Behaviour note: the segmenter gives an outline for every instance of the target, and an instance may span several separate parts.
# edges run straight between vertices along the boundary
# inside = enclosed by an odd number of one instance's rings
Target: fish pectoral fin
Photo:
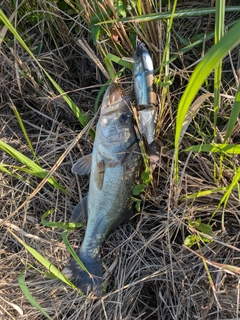
[[[84,156],[79,159],[72,167],[72,173],[75,173],[80,175],[89,174],[91,170],[92,160],[92,154],[90,154],[85,156]]]
[[[103,186],[105,170],[105,164],[104,160],[102,160],[98,162],[95,167],[94,178],[94,180],[98,189],[101,190]]]
[[[70,218],[70,222],[83,222],[83,223],[87,222],[88,216],[88,209],[87,205],[88,195],[84,197],[75,207]]]

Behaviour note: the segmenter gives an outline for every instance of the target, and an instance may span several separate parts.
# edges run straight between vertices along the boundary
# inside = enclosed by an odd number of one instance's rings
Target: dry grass
[[[205,153],[194,154],[180,153],[179,171],[181,179],[177,190],[173,183],[172,166],[175,114],[178,102],[197,60],[201,57],[203,47],[199,46],[192,52],[180,57],[170,65],[170,72],[175,78],[160,119],[159,142],[161,146],[161,167],[157,167],[154,173],[155,190],[149,188],[143,198],[141,212],[136,214],[129,223],[116,229],[107,240],[102,249],[106,294],[99,300],[85,299],[61,283],[46,277],[43,268],[9,233],[10,229],[60,269],[66,265],[69,256],[61,237],[62,230],[47,228],[40,224],[42,214],[50,208],[56,208],[51,217],[52,221],[68,221],[74,206],[88,191],[88,176],[76,177],[71,172],[71,166],[81,155],[91,153],[92,140],[86,135],[70,150],[53,175],[69,191],[67,195],[47,184],[20,210],[0,227],[0,245],[0,319],[16,319],[35,320],[46,319],[28,301],[19,288],[17,277],[23,269],[31,265],[25,275],[27,285],[34,297],[53,319],[107,319],[192,320],[239,319],[240,275],[218,266],[208,265],[214,286],[210,285],[202,259],[183,245],[185,237],[195,231],[188,227],[188,218],[200,219],[207,224],[222,197],[222,193],[216,193],[193,200],[179,197],[189,195],[200,190],[206,190],[229,185],[233,174],[233,167],[239,165],[239,156],[225,161],[222,179],[218,182],[214,178],[213,156]],[[12,53],[5,44],[0,49],[1,78],[0,113],[0,138],[31,158],[31,154],[11,107],[11,103],[18,108],[38,158],[43,168],[50,170],[81,130],[80,125],[63,100],[55,93],[43,74],[16,42]],[[55,43],[56,35],[45,34],[44,38],[39,24],[39,34],[35,37],[36,28],[29,34],[36,38],[32,43],[33,47],[45,43],[47,50],[38,56],[39,61],[79,106],[93,116],[93,107],[99,88],[105,81],[92,61],[71,37],[61,32]],[[221,230],[222,208],[213,218],[213,242],[201,244],[201,252],[196,245],[191,248],[210,261],[229,265],[238,266],[240,257],[239,218],[240,207],[238,189],[230,196],[225,212],[225,230]],[[23,180],[0,172],[0,223],[19,207],[39,184],[40,180],[24,173]],[[195,142],[212,141],[212,101],[210,97],[203,108],[193,119],[182,142],[182,150]],[[228,56],[224,62],[223,92],[225,96],[220,109],[221,119],[226,119],[229,115],[235,91],[235,81]],[[175,26],[183,37],[187,38],[213,27],[213,18],[203,18],[185,20]],[[71,233],[69,240],[75,250],[84,237],[84,230],[80,229]],[[15,159],[0,151],[0,161],[11,166],[18,164]],[[82,21],[82,27],[78,35],[90,42],[89,31]],[[162,48],[156,39],[152,48],[156,64],[159,57],[157,48]],[[171,51],[176,52],[180,43],[175,37],[171,44]],[[231,139],[237,143],[240,137],[239,125]],[[56,31],[51,20],[46,19],[49,30]],[[231,58],[236,64],[237,56],[233,51]],[[57,21],[62,28],[61,20]]]

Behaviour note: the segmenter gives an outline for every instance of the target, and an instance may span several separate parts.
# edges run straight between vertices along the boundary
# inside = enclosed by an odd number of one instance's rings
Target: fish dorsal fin
[[[70,222],[81,222],[85,223],[87,221],[88,217],[88,203],[87,205],[88,199],[88,195],[84,197],[75,207],[70,218]]]
[[[96,167],[95,165],[94,180],[98,189],[101,190],[103,185],[105,169],[105,164],[104,160],[100,160],[99,162],[98,160]]]
[[[92,160],[92,154],[90,154],[85,156],[84,156],[79,159],[73,166],[72,168],[72,172],[80,175],[89,174],[91,170]]]

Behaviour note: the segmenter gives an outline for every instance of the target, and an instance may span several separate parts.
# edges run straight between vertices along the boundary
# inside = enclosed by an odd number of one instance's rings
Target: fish
[[[149,155],[149,159],[151,172],[153,172],[160,157],[157,142],[155,138],[156,131],[157,115],[156,98],[156,94],[153,88],[154,82],[154,72],[153,63],[149,52],[147,49],[145,44],[139,40],[137,40],[137,44],[134,56],[133,79],[134,77],[134,91],[136,99],[136,103],[138,111],[138,116],[139,130],[141,135],[146,143],[148,147]]]
[[[142,156],[140,151],[134,126],[134,121],[130,105],[132,98],[131,94],[125,96],[119,84],[112,83],[106,91],[103,100],[99,119],[97,124],[95,137],[92,154],[80,158],[72,168],[73,172],[81,175],[90,173],[89,192],[75,208],[72,214],[71,221],[78,222],[87,218],[87,224],[84,238],[82,244],[77,250],[76,254],[86,268],[87,272],[72,258],[63,270],[63,274],[72,281],[85,294],[90,294],[94,297],[101,297],[102,293],[103,271],[101,259],[101,248],[108,235],[117,227],[122,223],[127,222],[133,214],[133,203],[131,196],[133,188],[139,179],[142,172]]]

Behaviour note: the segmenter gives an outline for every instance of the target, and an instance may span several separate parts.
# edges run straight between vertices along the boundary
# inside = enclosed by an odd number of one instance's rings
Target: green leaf
[[[24,181],[23,177],[20,175],[16,173],[15,174],[10,171],[7,169],[5,168],[8,167],[12,167],[9,165],[1,163],[0,165],[0,169],[1,171],[10,175],[11,175],[11,176]]]
[[[136,3],[138,12],[141,17],[142,13],[142,1],[140,0],[135,1],[138,3]]]
[[[212,152],[216,153],[233,154],[240,154],[240,143],[239,145],[233,144],[202,144],[204,145],[200,145],[192,146],[186,149],[186,151],[203,152]]]
[[[109,80],[108,80],[106,84],[102,87],[100,89],[98,93],[97,97],[95,101],[94,108],[94,112],[96,113],[98,109],[99,103],[99,101],[101,97],[108,87],[109,85],[112,81],[111,79]]]
[[[120,0],[117,0],[115,3],[116,8],[115,8],[119,17],[120,16],[124,18],[125,18],[127,14],[126,15],[126,10],[127,4]]]
[[[116,72],[110,59],[109,59],[105,57],[104,60],[106,67],[110,76],[111,81],[112,80],[116,78]]]
[[[204,15],[215,14],[216,11],[214,7],[200,8],[177,10],[175,11],[174,15],[172,15],[172,11],[162,12],[155,13],[142,15],[140,12],[141,12],[141,1],[137,0],[137,6],[139,14],[138,16],[134,16],[123,18],[99,22],[98,25],[105,24],[107,24],[120,21],[125,22],[132,22],[130,21],[139,22],[147,22],[151,21],[160,20],[171,19],[172,17],[175,19],[190,17],[194,16],[199,17]],[[240,11],[240,6],[227,6],[225,10],[225,12],[236,12]]]
[[[65,228],[70,230],[74,229],[78,227],[81,227],[85,225],[85,223],[80,222],[74,223],[76,222],[50,222],[44,219],[47,217],[53,212],[55,211],[55,208],[51,208],[44,213],[41,218],[41,224],[47,227],[56,228]]]
[[[32,256],[48,270],[57,278],[62,281],[68,285],[72,288],[77,290],[79,293],[83,295],[83,293],[72,284],[71,281],[66,278],[54,265],[38,252],[33,248],[28,245],[18,237],[10,230],[9,231],[12,235],[21,245],[25,247]]]
[[[141,178],[145,185],[149,184],[151,181],[151,172],[149,168],[150,167],[146,168],[143,172],[142,171]]]
[[[50,320],[52,320],[52,319],[43,308],[39,305],[30,292],[25,282],[23,275],[25,271],[24,269],[19,275],[18,278],[18,283],[20,287],[22,292],[30,303],[31,303],[33,307],[37,308],[44,316]]]
[[[135,185],[132,192],[134,196],[135,195],[139,195],[142,191],[143,192],[145,188],[145,185],[141,184],[137,184],[139,185]]]
[[[187,47],[189,44],[189,40],[187,40],[178,32],[173,28],[172,29],[172,30],[178,38],[183,45]]]
[[[16,106],[12,104],[10,105],[13,110],[16,117],[18,121],[20,127],[24,135],[30,149],[35,159],[38,164],[39,166],[40,164],[38,160],[37,156],[34,150],[31,142],[28,136],[27,132],[23,123],[20,115],[16,107],[14,107]]]
[[[130,62],[124,60],[113,54],[109,53],[110,54],[107,54],[105,58],[107,58],[107,59],[112,61],[132,71],[133,69],[133,64]]]
[[[226,135],[224,139],[224,143],[230,137],[235,125],[240,113],[240,84],[239,84],[235,99],[233,107],[231,111],[230,117],[228,123],[226,133]]]
[[[188,218],[188,223],[190,227],[196,228],[200,225],[201,221],[201,218],[200,218],[196,220],[190,218],[189,220]]]
[[[219,209],[222,204],[224,204],[224,207],[226,207],[228,200],[232,192],[232,191],[238,183],[240,179],[240,168],[239,166],[232,180],[230,185],[227,187],[226,188],[226,192],[220,201],[216,209],[212,215],[210,221],[211,221]],[[224,214],[222,217],[222,227],[224,227]]]
[[[83,113],[73,101],[63,90],[56,82],[47,72],[46,70],[42,68],[40,64],[39,65],[43,71],[55,88],[61,95],[62,97],[68,105],[76,117],[79,121],[82,126],[85,127],[89,121],[90,120],[90,116],[86,114]],[[93,139],[94,137],[94,133],[92,129],[89,132],[90,135]]]
[[[67,230],[62,233],[62,238],[68,250],[72,256],[80,266],[85,272],[89,273],[89,272],[82,262],[72,248],[69,243],[67,237]]]
[[[222,192],[226,191],[227,189],[227,187],[219,187],[221,188],[217,188],[206,190],[202,190],[192,194],[190,194],[186,196],[180,197],[180,199],[195,199],[199,197],[202,197],[210,195],[215,193]]]
[[[222,59],[219,59],[219,60],[214,69],[214,129],[213,127],[215,140],[216,140],[217,134],[217,119],[218,111],[220,104],[220,91],[221,87],[222,71]],[[224,34],[224,28],[225,6],[225,0],[218,0],[215,4],[216,11],[215,18],[215,44],[217,44],[222,38]]]
[[[202,242],[203,241],[205,243],[210,243],[212,240],[208,238],[207,238],[203,235],[199,235],[199,236]]]
[[[179,141],[183,124],[188,110],[191,104],[202,84],[207,77],[220,60],[224,58],[228,52],[240,43],[239,31],[240,25],[240,20],[228,31],[220,41],[211,48],[202,60],[196,67],[184,92],[179,103],[176,122],[175,143],[175,178],[178,182],[178,155]]]
[[[92,20],[90,24],[91,33],[94,46],[95,45],[97,45],[97,42],[99,38],[100,34],[100,26],[95,24],[100,21],[99,20],[95,15],[94,17],[93,15]]]
[[[53,85],[57,91],[61,94],[62,97],[68,105],[75,115],[84,128],[90,119],[88,115],[83,113],[73,101],[63,90],[50,75],[42,66],[29,48],[24,41],[17,31],[13,26],[7,17],[1,9],[0,10],[0,19],[14,36],[17,40],[31,57],[32,57],[38,66],[44,73],[49,80]],[[94,138],[94,134],[93,130],[90,130],[89,133],[92,138]]]
[[[184,240],[184,245],[188,247],[189,247],[193,246],[197,241],[198,243],[199,237],[195,235],[191,235],[187,236]]]
[[[25,165],[30,169],[32,170],[32,174],[37,176],[41,178],[44,178],[47,174],[48,173],[33,161],[12,147],[4,142],[0,140],[0,148],[6,152],[20,162]],[[49,183],[55,187],[66,193],[68,192],[52,177],[51,176],[48,180]],[[24,169],[21,170],[24,171]]]
[[[142,211],[141,210],[140,206],[141,204],[141,200],[132,196],[131,197],[132,201],[135,203],[135,207],[138,212]]]
[[[141,210],[140,205],[141,205],[141,201],[140,200],[135,203],[135,208],[137,211],[138,212],[142,211]]]
[[[162,87],[167,88],[171,85],[173,84],[174,79],[170,80],[165,81],[167,82],[158,81],[158,83],[157,84]]]
[[[211,235],[212,231],[212,227],[208,224],[201,223],[197,226],[197,230],[198,230],[203,233],[209,235]]]

